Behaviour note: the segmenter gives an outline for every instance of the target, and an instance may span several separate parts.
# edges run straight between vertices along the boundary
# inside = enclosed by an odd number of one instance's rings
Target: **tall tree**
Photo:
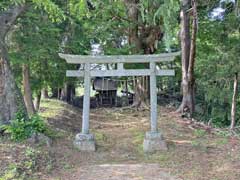
[[[237,102],[238,90],[238,73],[239,72],[235,73],[234,78],[233,94],[232,100],[231,115],[231,122],[230,129],[233,130],[235,126],[236,122],[236,106]]]
[[[231,126],[232,117],[235,117],[235,125],[239,124],[239,107],[238,109],[239,101],[238,95],[235,90],[239,90],[239,88],[234,90],[234,79],[236,81],[236,73],[240,72],[240,62],[239,58],[240,48],[239,44],[240,32],[239,34],[240,17],[235,14],[237,6],[233,1],[226,0],[214,5],[204,4],[206,5],[199,4],[198,8],[199,14],[199,27],[200,25],[198,36],[199,40],[197,42],[198,48],[196,66],[196,75],[198,79],[196,86],[196,103],[197,107],[196,112],[196,118],[202,120],[211,122],[213,125],[221,127],[224,126]],[[236,112],[230,110],[235,106],[234,100],[236,103]],[[237,94],[237,98],[233,98],[235,94]],[[223,12],[218,12],[220,8]]]
[[[191,116],[192,116],[193,113],[195,108],[195,86],[194,69],[196,53],[196,47],[197,25],[197,7],[196,0],[182,0],[181,3],[181,10],[180,14],[181,22],[181,31],[180,36],[181,40],[182,58],[182,91],[183,95],[182,102],[178,110],[178,112],[189,111]],[[191,26],[191,22],[190,24],[191,16],[192,14],[192,29]]]
[[[25,11],[26,7],[25,5],[16,5],[11,7],[6,11],[2,12],[0,16],[0,71],[0,124],[9,122],[10,120],[14,118],[17,111],[21,110],[27,117],[27,115],[24,102],[21,94],[19,90],[16,85],[15,81],[10,65],[8,53],[5,41],[6,36],[9,31],[14,24],[17,18]]]
[[[16,84],[10,65],[7,47],[6,46],[5,40],[8,33],[12,28],[16,22],[17,19],[23,14],[27,7],[31,5],[30,0],[27,5],[25,1],[17,1],[12,0],[7,2],[0,2],[0,60],[0,124],[4,123],[8,123],[12,119],[13,119],[18,111],[21,111],[27,116],[25,105],[21,94]],[[63,14],[56,4],[49,0],[45,1],[37,0],[33,0],[34,4],[39,7],[44,7],[45,10],[49,12],[49,14],[52,19],[56,18],[56,20],[60,20],[63,16]]]
[[[169,30],[171,25],[168,21],[172,20],[173,24],[176,22],[171,15],[178,9],[178,5],[177,1],[162,1],[162,2],[154,0],[147,1],[141,0],[124,0],[125,3],[130,26],[129,28],[129,32],[128,36],[129,44],[135,46],[133,53],[153,54],[157,52],[159,42],[163,40],[164,35],[165,33],[165,41],[169,40],[170,35],[173,30]],[[141,107],[145,108],[148,103],[149,93],[149,77],[141,77],[136,79],[135,86],[136,84],[135,91],[135,101],[133,105],[137,107],[137,108]]]

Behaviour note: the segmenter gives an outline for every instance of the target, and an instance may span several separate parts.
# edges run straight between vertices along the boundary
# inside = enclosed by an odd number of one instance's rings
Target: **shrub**
[[[24,115],[20,112],[19,111],[16,115],[15,119],[12,120],[11,123],[7,125],[3,125],[2,127],[5,131],[6,133],[10,134],[12,140],[17,141],[22,141],[30,137],[35,133],[45,133],[47,129],[47,127],[45,123],[42,118],[38,115],[36,114],[32,116],[28,119],[25,119]]]

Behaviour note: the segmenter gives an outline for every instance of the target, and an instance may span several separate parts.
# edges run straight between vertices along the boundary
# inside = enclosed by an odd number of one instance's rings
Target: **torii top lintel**
[[[59,53],[59,56],[64,59],[66,59],[67,63],[72,64],[76,64],[95,63],[141,63],[160,62],[164,62],[173,61],[176,56],[180,55],[180,52],[175,52],[173,53],[168,53],[149,55],[110,55],[112,56],[104,55],[97,56],[79,55],[75,55],[65,54]]]

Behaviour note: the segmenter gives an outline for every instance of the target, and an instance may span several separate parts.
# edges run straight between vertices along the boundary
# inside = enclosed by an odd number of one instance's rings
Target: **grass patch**
[[[55,118],[57,116],[65,109],[64,104],[62,101],[49,99],[45,99],[41,101],[41,108],[39,114],[41,116],[44,118]]]
[[[133,135],[133,139],[132,142],[136,148],[136,152],[137,152],[139,158],[144,159],[145,155],[144,151],[143,150],[143,143],[145,135],[145,132],[141,131],[140,130],[135,128],[131,128],[130,131]]]
[[[194,132],[193,132],[195,137],[199,138],[203,137],[208,133],[204,130],[200,129],[195,129]]]
[[[95,139],[96,141],[102,143],[107,141],[107,137],[104,133],[97,131],[94,132]]]
[[[9,162],[4,172],[0,173],[0,180],[25,180],[30,179],[35,180],[33,179],[38,179],[35,173],[38,171],[39,167],[43,165],[42,163],[50,162],[47,156],[47,153],[44,153],[31,147],[27,147],[19,154],[18,155],[18,161],[14,162]]]

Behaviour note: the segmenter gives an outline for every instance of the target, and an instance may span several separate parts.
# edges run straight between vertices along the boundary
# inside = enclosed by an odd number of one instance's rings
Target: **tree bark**
[[[234,85],[233,94],[232,101],[231,116],[231,121],[230,130],[233,130],[235,126],[236,118],[236,106],[237,102],[238,88],[238,73],[235,73],[234,78]]]
[[[35,112],[33,101],[31,88],[30,83],[30,70],[29,65],[25,64],[24,64],[22,68],[23,80],[23,92],[24,100],[27,110],[29,116],[33,115]]]
[[[182,113],[185,111],[189,111],[191,118],[195,108],[195,87],[194,68],[196,52],[196,48],[197,26],[197,9],[196,0],[192,0],[192,11],[193,15],[192,30],[192,35],[191,37],[190,30],[190,15],[191,1],[189,0],[182,0],[182,6],[180,15],[181,17],[181,38],[182,60],[182,91],[183,95],[182,102],[178,110],[177,111]]]
[[[20,91],[17,86],[10,67],[9,58],[7,50],[5,43],[5,38],[8,32],[14,24],[17,18],[24,12],[26,6],[18,5],[10,8],[4,12],[0,15],[0,124],[5,124],[10,122],[10,120],[14,119],[17,112],[21,111],[25,116],[27,120],[28,117],[26,111],[26,109],[21,92]]]
[[[8,55],[6,48],[4,43],[0,40],[0,124],[5,124],[10,122],[10,120],[14,119],[17,112],[21,111],[27,117],[25,118],[29,117],[27,115],[25,106],[22,95],[20,91],[16,85],[14,77],[10,67]]]
[[[64,86],[64,87],[61,92],[61,100],[65,101],[69,103],[72,103],[73,99],[75,95],[75,87],[74,85],[69,83],[65,83]]]
[[[141,44],[139,39],[138,30],[138,23],[137,25],[138,20],[138,16],[139,12],[138,8],[139,0],[124,0],[127,10],[127,14],[129,19],[131,23],[129,29],[128,28],[129,33],[128,37],[128,41],[130,45],[134,45],[135,46],[133,50],[134,53],[136,53],[140,51],[142,49]]]
[[[47,99],[49,98],[48,92],[47,88],[42,89],[42,93],[41,91],[42,98]]]
[[[133,52],[134,53],[139,53],[142,49],[142,44],[140,40],[139,36],[138,18],[139,10],[138,8],[139,0],[125,0],[125,3],[127,10],[128,17],[131,23],[129,29],[128,41],[130,45],[134,45]],[[138,109],[144,109],[148,107],[146,99],[146,94],[147,90],[144,89],[143,78],[145,77],[136,77],[135,82],[135,88],[134,86],[135,96],[134,101],[132,107],[136,107]]]
[[[22,5],[18,5],[10,7],[9,9],[5,11],[1,14],[0,15],[0,38],[4,41],[7,34],[12,27],[19,16],[25,11],[26,7],[26,5],[24,4]]]
[[[41,98],[41,91],[39,91],[36,96],[34,103],[35,110],[38,112],[40,108]]]

